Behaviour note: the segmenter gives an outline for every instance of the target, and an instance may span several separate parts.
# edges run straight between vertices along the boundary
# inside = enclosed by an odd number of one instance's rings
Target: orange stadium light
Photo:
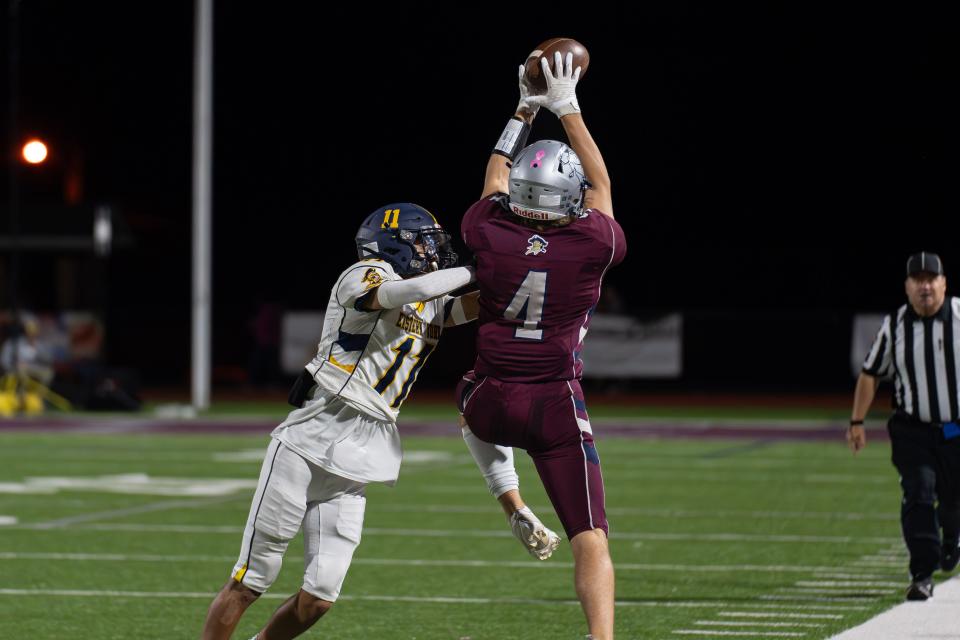
[[[44,162],[48,156],[48,148],[43,142],[37,139],[31,139],[25,143],[22,149],[22,157],[27,163],[36,165]]]

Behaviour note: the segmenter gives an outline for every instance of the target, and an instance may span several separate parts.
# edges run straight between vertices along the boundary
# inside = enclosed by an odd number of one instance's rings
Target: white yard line
[[[156,562],[160,563],[177,562],[217,562],[232,563],[237,559],[233,556],[91,553],[24,552],[0,551],[0,560],[58,560],[108,562]],[[353,563],[360,565],[393,566],[456,567],[499,567],[545,569],[569,569],[573,567],[573,563],[555,561],[539,562],[532,560],[512,561],[368,558],[354,558]],[[697,572],[728,572],[743,571],[779,573],[786,572],[808,573],[820,567],[769,565],[701,565],[622,563],[616,563],[616,569],[630,571]]]
[[[727,612],[718,612],[718,616],[727,617],[762,618],[787,618],[810,619],[825,619],[838,620],[843,618],[843,615],[835,614],[813,614],[797,613],[775,612],[747,612],[737,611]]]
[[[843,573],[823,572],[815,571],[813,576],[819,579],[852,580],[884,580],[902,577],[903,572],[892,572],[883,574],[871,573]]]
[[[876,598],[866,597],[829,597],[799,594],[795,595],[765,595],[758,596],[758,599],[768,601],[803,602],[828,602],[869,603],[876,602]]]
[[[719,519],[732,517],[741,518],[816,519],[854,521],[880,521],[899,522],[899,515],[886,513],[828,512],[783,511],[771,510],[686,510],[655,508],[610,507],[606,509],[607,516],[640,516],[672,519],[677,518]],[[424,512],[445,513],[469,513],[488,514],[501,513],[496,505],[484,506],[450,505],[393,504],[376,506],[378,511],[420,513]],[[528,506],[535,511],[549,511],[552,507],[545,504]]]
[[[851,604],[846,605],[840,604],[818,604],[814,603],[794,604],[778,604],[755,602],[743,602],[737,607],[751,609],[774,609],[780,611],[795,610],[793,609],[816,611],[865,611],[869,608],[863,605]]]
[[[849,588],[872,587],[888,587],[899,588],[903,586],[902,581],[897,582],[881,581],[848,580],[850,581],[797,581],[794,586],[801,587]]]
[[[778,590],[785,593],[828,595],[879,596],[895,593],[896,589],[834,588],[836,589],[822,588],[785,587]]]
[[[0,596],[19,597],[68,597],[193,599],[212,600],[216,594],[212,592],[168,592],[109,590],[20,589],[11,588],[1,588]],[[558,605],[581,607],[578,600],[546,600],[540,599],[463,597],[445,596],[425,597],[382,595],[340,595],[340,600],[459,604],[478,604],[482,605],[497,604],[531,605],[554,606]],[[668,602],[654,601],[616,601],[616,607],[642,607],[701,608],[705,609],[743,606],[742,602],[713,601],[708,603],[683,601]],[[288,594],[265,593],[260,598],[275,600],[284,600],[288,598]]]
[[[672,634],[698,636],[734,636],[741,637],[745,636],[752,637],[802,637],[806,636],[806,632],[776,632],[754,631],[730,631],[712,630],[681,629],[672,631]]]
[[[722,621],[698,620],[693,624],[703,626],[751,627],[786,628],[794,627],[803,628],[821,628],[825,625],[822,623],[798,622],[794,621],[788,622],[762,621],[724,620]]]
[[[935,585],[933,598],[924,602],[904,602],[860,625],[834,636],[831,640],[938,640],[955,639],[960,637],[958,630],[958,610],[960,610],[960,580],[953,579]]]

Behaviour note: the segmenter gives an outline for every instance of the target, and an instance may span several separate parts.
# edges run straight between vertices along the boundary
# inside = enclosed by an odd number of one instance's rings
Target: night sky
[[[680,309],[686,318],[689,385],[755,385],[781,372],[783,384],[848,385],[849,326],[853,311],[886,311],[903,303],[903,267],[909,252],[939,251],[949,276],[960,279],[956,234],[958,147],[957,62],[960,58],[960,22],[911,3],[885,12],[806,3],[787,9],[757,4],[736,8],[680,2],[610,5],[495,4],[464,8],[382,10],[359,2],[337,10],[304,9],[305,3],[217,3],[215,12],[214,291],[215,363],[242,366],[251,341],[246,325],[260,300],[274,300],[289,309],[323,309],[337,273],[355,259],[353,235],[365,215],[391,201],[414,201],[428,208],[456,235],[462,213],[480,194],[488,153],[517,102],[516,67],[536,44],[552,36],[572,36],[588,46],[592,65],[577,89],[583,113],[610,169],[615,210],[630,242],[627,261],[604,279],[639,317]],[[186,384],[189,358],[190,223],[193,3],[82,3],[21,0],[21,131],[47,137],[54,153],[43,177],[24,170],[23,227],[44,206],[65,230],[100,202],[114,205],[132,242],[101,263],[77,262],[88,281],[77,302],[106,312],[109,359],[144,369],[147,382]],[[24,307],[54,308],[52,253],[25,255],[19,289]],[[68,167],[82,167],[83,199],[69,210],[63,204],[62,176]],[[530,138],[563,138],[557,119],[543,111]],[[3,88],[7,96],[7,18],[3,18]],[[439,375],[461,363],[432,365]]]

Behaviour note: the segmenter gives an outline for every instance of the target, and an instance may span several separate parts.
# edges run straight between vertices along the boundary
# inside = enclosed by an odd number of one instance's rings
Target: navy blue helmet
[[[450,236],[426,209],[411,203],[393,203],[380,208],[369,215],[359,229],[355,238],[360,259],[379,258],[391,264],[396,272],[404,278],[440,269],[456,266],[457,254],[452,251],[450,245]]]

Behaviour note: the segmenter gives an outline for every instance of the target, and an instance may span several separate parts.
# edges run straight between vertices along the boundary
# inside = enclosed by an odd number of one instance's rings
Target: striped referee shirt
[[[897,409],[921,421],[937,423],[956,421],[960,416],[958,390],[960,358],[960,298],[947,296],[939,311],[931,317],[925,318],[918,316],[909,304],[902,305],[895,314],[886,315],[863,366],[863,372],[872,376],[894,380],[895,390],[894,402]]]

